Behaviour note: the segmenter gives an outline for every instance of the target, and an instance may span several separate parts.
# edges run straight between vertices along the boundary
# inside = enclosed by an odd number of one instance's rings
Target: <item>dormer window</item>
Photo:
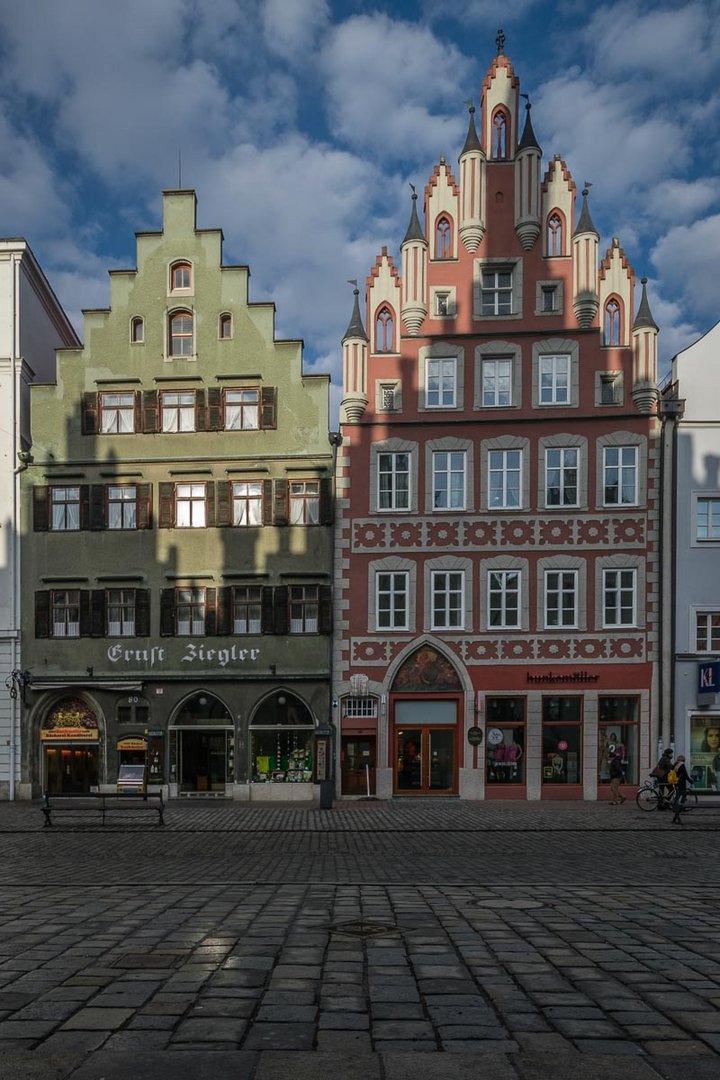
[[[228,313],[222,313],[219,318],[219,338],[222,340],[227,340],[233,338],[233,324],[232,315]]]
[[[185,261],[181,261],[172,265],[171,270],[171,291],[175,292],[180,291],[189,291],[192,286],[192,269],[191,264]]]
[[[136,344],[144,343],[144,322],[143,318],[138,316],[133,318],[130,325],[130,342]]]

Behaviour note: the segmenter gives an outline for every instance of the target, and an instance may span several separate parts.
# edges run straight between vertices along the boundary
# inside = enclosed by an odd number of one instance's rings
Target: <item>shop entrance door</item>
[[[454,728],[425,726],[421,728],[397,730],[396,735],[396,793],[435,794],[453,792],[455,787],[455,768],[456,756]]]
[[[226,780],[226,734],[224,730],[192,730],[184,729],[179,732],[179,758],[180,792],[224,792]]]
[[[98,755],[96,746],[45,746],[45,789],[51,794],[81,794],[88,793],[98,785]]]
[[[351,735],[353,736],[343,736],[341,751],[341,767],[342,795],[372,795],[376,794],[375,783],[376,761],[376,736]]]

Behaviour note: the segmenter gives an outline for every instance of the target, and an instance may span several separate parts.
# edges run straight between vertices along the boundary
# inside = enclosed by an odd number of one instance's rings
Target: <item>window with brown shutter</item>
[[[327,635],[332,633],[333,618],[332,605],[332,590],[330,586],[324,585],[319,586],[319,633]]]
[[[90,637],[92,634],[92,624],[91,593],[89,589],[80,590],[80,637]]]
[[[35,592],[35,638],[50,638],[50,590],[43,590]]]
[[[277,391],[275,387],[262,387],[261,392],[261,427],[264,429],[276,429],[277,425]]]
[[[199,432],[203,432],[207,430],[206,423],[207,423],[206,406],[206,398],[204,389],[196,389],[196,396],[195,406],[196,418],[196,423],[195,430]]]
[[[288,524],[288,482],[283,479],[274,480],[274,523],[280,526],[284,526]]]
[[[224,426],[223,405],[223,390],[219,387],[210,387],[207,391],[207,413],[206,418],[207,430],[212,431],[218,431],[222,430]]]
[[[105,589],[97,589],[91,591],[91,637],[105,637]]]
[[[159,485],[159,515],[158,528],[170,528],[174,526],[175,508],[175,485],[171,482],[161,482]]]
[[[137,529],[148,529],[152,527],[152,485],[148,483],[136,484],[136,493],[137,501],[136,505],[137,515]]]
[[[82,396],[82,435],[98,434],[98,396],[97,392],[84,392]]]
[[[273,634],[275,626],[274,609],[274,589],[270,586],[263,586],[262,591],[261,632],[264,634]]]
[[[96,531],[105,529],[106,525],[106,486],[102,484],[92,484],[90,487],[90,507],[89,528]]]
[[[271,480],[267,479],[262,481],[263,493],[262,518],[262,522],[264,526],[273,525],[273,489]]]
[[[218,481],[215,486],[215,497],[216,525],[220,527],[231,525],[231,482],[227,481]]]
[[[48,486],[33,486],[33,531],[49,531],[49,490]]]
[[[160,625],[160,636],[175,636],[175,588],[168,588],[161,590]]]
[[[142,391],[142,431],[145,433],[157,433],[159,420],[158,397],[158,392],[155,390]]]
[[[232,596],[232,589],[228,585],[217,589],[216,618],[216,632],[218,636],[227,636],[232,633],[231,624]]]
[[[212,482],[205,485],[206,489],[206,523],[208,527],[215,527],[216,521],[215,498],[215,486]]]
[[[218,632],[217,627],[217,588],[205,588],[205,636],[216,636]]]
[[[135,637],[147,637],[150,633],[150,591],[147,589],[135,589]]]
[[[320,479],[320,525],[330,525],[333,521],[332,481],[330,477],[325,477]]]
[[[289,631],[289,609],[288,611],[289,597],[287,586],[276,586],[274,592],[274,633],[280,635],[287,635]]]

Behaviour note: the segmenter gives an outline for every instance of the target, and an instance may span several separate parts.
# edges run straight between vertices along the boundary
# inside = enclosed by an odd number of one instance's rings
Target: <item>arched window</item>
[[[506,114],[502,109],[498,109],[494,114],[492,120],[492,158],[497,159],[504,159],[507,157],[508,145],[508,122]]]
[[[617,300],[612,298],[605,304],[604,331],[604,342],[605,346],[619,346],[621,342],[621,307]]]
[[[394,352],[394,321],[392,312],[388,306],[384,305],[379,310],[376,317],[376,331],[375,335],[377,352]]]
[[[170,280],[171,291],[186,291],[191,289],[192,285],[192,269],[191,264],[186,261],[180,261],[175,263],[171,267],[171,282]]]
[[[144,321],[142,317],[137,316],[137,317],[132,318],[130,326],[130,339],[132,343],[144,343]]]
[[[548,218],[547,223],[547,255],[551,257],[556,256],[560,256],[564,254],[564,248],[563,225],[562,219],[557,212],[553,212]]]
[[[171,314],[169,322],[169,338],[168,343],[170,356],[189,356],[193,354],[193,315],[187,311],[182,311]]]
[[[228,313],[222,313],[219,318],[219,338],[224,340],[231,339],[233,335],[233,326],[232,315]]]
[[[446,259],[452,257],[452,227],[450,219],[444,215],[437,219],[435,235],[435,257],[438,259]]]

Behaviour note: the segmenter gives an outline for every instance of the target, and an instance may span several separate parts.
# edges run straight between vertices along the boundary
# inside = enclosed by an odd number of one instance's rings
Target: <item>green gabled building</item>
[[[330,681],[333,450],[329,436],[329,376],[303,374],[301,341],[274,339],[274,304],[248,302],[248,267],[222,265],[222,232],[197,228],[195,192],[179,189],[163,193],[163,231],[137,234],[137,269],[111,272],[110,308],[85,312],[84,347],[59,351],[56,382],[31,387],[32,462],[23,474],[23,528],[24,662],[30,678],[25,690],[22,793],[114,790],[120,765],[145,764],[147,780],[171,796],[313,799],[323,772],[331,714]]]

